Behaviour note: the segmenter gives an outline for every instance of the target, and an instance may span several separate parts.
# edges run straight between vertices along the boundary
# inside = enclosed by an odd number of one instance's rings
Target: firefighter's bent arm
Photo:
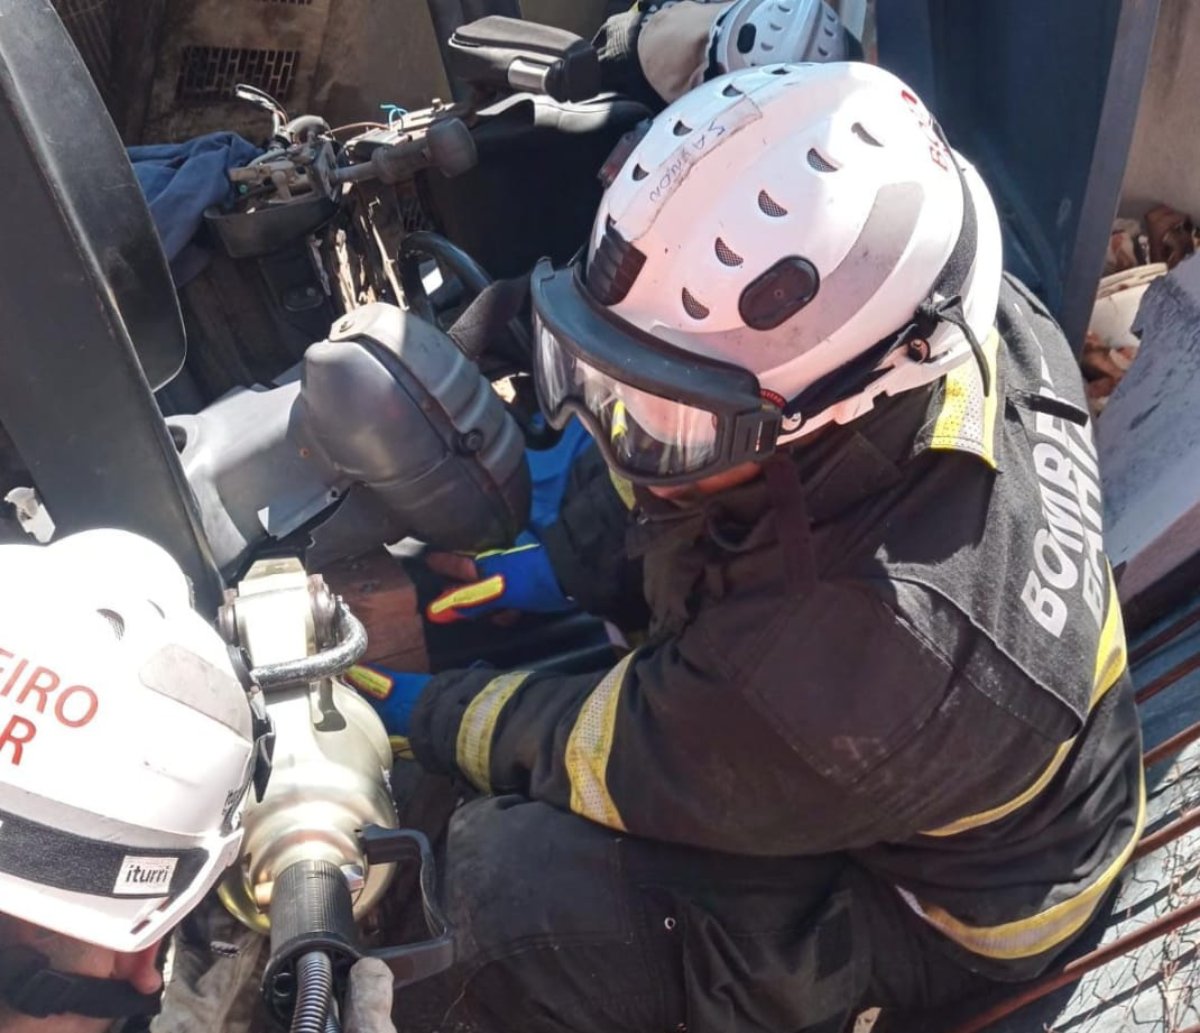
[[[666,643],[631,654],[601,675],[474,671],[444,673],[430,682],[414,713],[412,742],[418,759],[430,769],[459,772],[484,792],[525,794],[616,829],[661,840],[738,853],[787,855],[845,850],[909,837],[1017,792],[1053,751],[957,676],[951,659],[923,640],[867,585],[819,584],[809,599],[778,608],[764,620],[763,599],[725,600]]]

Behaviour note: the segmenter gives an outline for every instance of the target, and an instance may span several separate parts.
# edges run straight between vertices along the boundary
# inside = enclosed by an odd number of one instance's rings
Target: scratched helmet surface
[[[673,348],[742,367],[756,375],[765,396],[790,401],[854,369],[909,324],[922,304],[960,298],[964,324],[982,342],[995,319],[1003,264],[999,220],[991,197],[975,169],[949,147],[925,105],[903,82],[882,68],[854,62],[749,67],[703,84],[660,114],[626,160],[602,198],[590,243],[588,282],[611,275],[601,300],[605,313]],[[922,350],[888,350],[872,368],[854,373],[862,387],[832,393],[835,401],[807,407],[785,426],[780,443],[810,434],[829,422],[848,423],[871,409],[877,399],[929,384],[973,356],[964,326],[941,322],[930,332]]]
[[[95,530],[71,536],[49,546],[11,545],[0,547],[4,591],[0,603],[0,912],[70,937],[123,952],[135,952],[160,940],[202,897],[236,856],[241,840],[240,815],[253,769],[254,727],[249,703],[220,636],[191,606],[189,586],[177,564],[157,544],[123,531]]]

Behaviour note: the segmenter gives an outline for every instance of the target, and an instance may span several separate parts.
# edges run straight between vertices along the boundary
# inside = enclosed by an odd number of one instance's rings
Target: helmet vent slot
[[[778,65],[770,70],[769,74],[776,76],[782,76],[790,74],[791,68],[786,65]]]
[[[118,641],[123,638],[125,631],[125,622],[121,615],[109,609],[98,609],[97,612],[108,624],[114,636]]]
[[[772,31],[777,32],[783,32],[783,25],[777,25],[773,23],[769,23],[769,27]]]
[[[735,85],[731,83],[724,88],[722,92],[725,97],[730,98],[742,96],[744,92]]]
[[[722,238],[717,238],[715,242],[715,252],[718,258],[724,266],[734,267],[741,266],[744,262],[744,258],[731,249]]]
[[[761,190],[758,196],[758,205],[765,214],[773,218],[781,218],[785,217],[789,214],[787,209],[774,200],[765,190]]]
[[[676,137],[680,137],[688,135],[693,131],[691,127],[681,120],[679,120],[674,124],[673,132]]]
[[[632,171],[632,178],[636,181],[641,181],[647,178],[649,174],[647,170],[639,164],[636,164]]]
[[[851,127],[851,131],[861,140],[868,145],[876,147],[881,147],[884,145],[877,139],[859,122],[855,122]]]
[[[810,167],[818,172],[825,173],[837,172],[837,167],[825,158],[815,149],[810,149],[807,153],[807,161]]]
[[[829,50],[826,46],[822,45],[817,47],[818,54],[820,57],[825,58],[829,56]]]
[[[682,291],[682,303],[685,310],[690,317],[696,320],[702,320],[708,317],[710,313],[710,309],[705,306],[697,299],[692,295],[688,289],[684,288]]]

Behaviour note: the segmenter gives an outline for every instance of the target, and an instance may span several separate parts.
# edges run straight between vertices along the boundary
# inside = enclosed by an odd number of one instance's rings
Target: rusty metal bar
[[[955,1028],[951,1033],[979,1033],[1022,1008],[1047,996],[1054,991],[1077,981],[1085,974],[1121,956],[1196,920],[1200,920],[1200,898],[1148,924],[1144,927],[1070,962],[1057,972],[1034,983],[1021,993],[996,1005]]]
[[[1151,638],[1141,643],[1129,652],[1129,660],[1131,664],[1137,663],[1171,641],[1178,637],[1185,631],[1200,622],[1200,606],[1198,608],[1166,628]]]
[[[1167,672],[1155,679],[1139,690],[1135,698],[1139,704],[1148,700],[1196,669],[1200,667],[1200,653],[1196,653]]]
[[[1144,836],[1131,856],[1130,863],[1179,838],[1200,826],[1200,806],[1186,812],[1180,817],[1152,834]]]
[[[1162,760],[1177,754],[1189,745],[1200,740],[1200,721],[1173,736],[1147,752],[1144,757],[1144,766],[1148,768]]]

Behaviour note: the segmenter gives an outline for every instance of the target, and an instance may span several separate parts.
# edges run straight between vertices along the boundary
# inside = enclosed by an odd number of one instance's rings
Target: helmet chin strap
[[[34,1018],[40,1018],[69,1013],[97,1019],[129,1018],[157,1013],[160,1007],[160,994],[142,994],[127,982],[66,973],[51,967],[45,955],[26,947],[0,948],[0,1000],[11,1009]]]

